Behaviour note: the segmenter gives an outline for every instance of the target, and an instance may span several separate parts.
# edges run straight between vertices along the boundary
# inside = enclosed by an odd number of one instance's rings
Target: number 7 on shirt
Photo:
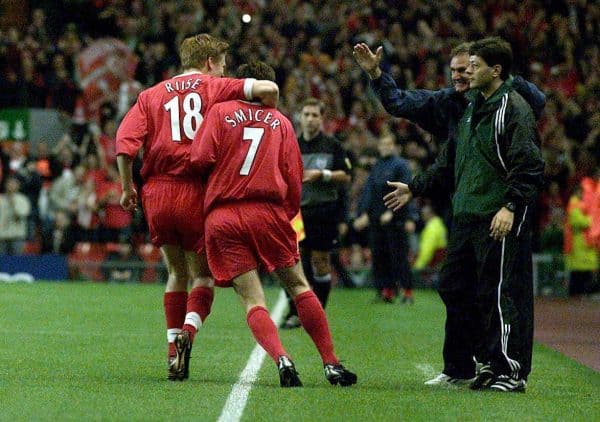
[[[247,140],[252,141],[249,148],[245,159],[239,173],[240,175],[247,176],[249,173],[253,163],[259,146],[261,141],[264,134],[264,128],[245,127],[243,134],[243,140]]]

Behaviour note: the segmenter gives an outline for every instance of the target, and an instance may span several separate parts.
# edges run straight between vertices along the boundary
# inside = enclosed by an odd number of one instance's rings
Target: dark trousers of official
[[[300,248],[300,254],[302,267],[309,284],[317,297],[323,308],[325,309],[331,289],[331,283],[319,283],[314,281],[314,271],[312,267],[311,255],[312,251],[306,248]],[[286,290],[285,293],[287,297],[289,310],[287,316],[298,315],[294,300]]]
[[[445,374],[459,378],[472,378],[475,373],[474,356],[479,362],[490,363],[495,374],[505,374],[526,379],[531,369],[533,338],[533,293],[531,247],[531,230],[528,224],[519,224],[516,213],[513,228],[504,241],[497,241],[490,237],[489,221],[465,223],[453,221],[449,237],[447,257],[440,274],[439,293],[445,305],[447,313],[443,353]]]
[[[384,226],[373,224],[369,226],[369,245],[371,250],[372,260],[372,275],[375,288],[379,291],[385,288],[392,288],[397,290],[399,286],[406,289],[412,289],[413,285],[408,256],[409,248],[408,237],[400,222],[393,221],[389,224]]]

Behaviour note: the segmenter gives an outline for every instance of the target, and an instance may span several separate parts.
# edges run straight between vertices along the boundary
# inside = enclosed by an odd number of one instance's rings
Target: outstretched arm
[[[359,43],[354,48],[354,56],[360,66],[370,77],[372,86],[386,111],[393,116],[407,119],[429,132],[435,136],[444,139],[448,137],[448,129],[451,114],[454,110],[451,97],[455,92],[454,88],[449,88],[435,91],[423,90],[407,90],[399,89],[391,75],[381,71],[379,67],[383,52],[382,47],[379,47],[374,54],[365,43]]]

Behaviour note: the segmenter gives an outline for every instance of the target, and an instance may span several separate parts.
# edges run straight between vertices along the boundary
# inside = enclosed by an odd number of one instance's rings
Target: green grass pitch
[[[217,289],[213,312],[199,334],[192,355],[190,380],[182,383],[167,382],[165,369],[166,339],[162,306],[162,285],[67,283],[0,284],[0,420],[182,420],[213,421],[217,419],[255,344],[245,322],[243,311],[231,289]],[[534,366],[526,394],[475,392],[466,389],[438,389],[425,386],[423,382],[441,369],[444,311],[440,300],[433,291],[417,291],[415,306],[371,304],[372,290],[334,290],[327,309],[338,355],[348,367],[358,372],[358,384],[351,388],[332,387],[325,380],[319,358],[306,333],[301,330],[280,332],[284,345],[293,357],[305,387],[300,389],[280,389],[275,364],[267,357],[252,388],[242,417],[243,421],[318,421],[487,420],[600,421],[600,374],[544,346],[535,345]],[[270,308],[274,306],[280,289],[268,288],[267,293]]]

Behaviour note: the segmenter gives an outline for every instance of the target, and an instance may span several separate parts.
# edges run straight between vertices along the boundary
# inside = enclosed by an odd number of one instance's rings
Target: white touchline
[[[251,354],[244,369],[241,373],[239,378],[232,390],[217,422],[236,422],[240,420],[246,405],[249,394],[253,384],[256,380],[257,376],[266,355],[266,353],[262,347],[257,344]],[[287,299],[285,294],[282,289],[277,302],[271,313],[271,316],[277,327],[281,321],[282,316],[287,303]]]

